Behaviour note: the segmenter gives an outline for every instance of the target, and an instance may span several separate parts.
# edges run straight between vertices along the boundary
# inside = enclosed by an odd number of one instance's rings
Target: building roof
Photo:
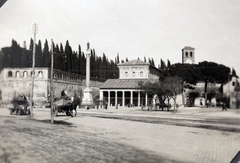
[[[186,46],[182,49],[192,50],[196,49],[195,48],[187,46]]]
[[[134,59],[136,60],[132,60],[128,62],[120,63],[119,62],[118,66],[126,66],[139,65],[151,65],[149,63],[142,61],[139,59]]]
[[[100,85],[100,89],[136,89],[138,85],[138,82],[142,81],[144,82],[148,80],[146,79],[108,79],[101,87]]]

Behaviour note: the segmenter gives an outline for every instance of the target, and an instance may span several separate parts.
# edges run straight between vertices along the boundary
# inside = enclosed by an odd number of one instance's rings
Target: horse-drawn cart
[[[13,108],[9,108],[10,114],[11,116],[14,112],[15,113],[18,115],[30,115],[30,111],[29,102],[26,97],[25,95],[19,95],[15,97],[14,97],[11,103],[13,104]]]
[[[71,98],[67,96],[62,96],[64,97],[56,98],[54,100],[53,105],[54,111],[54,115],[57,116],[59,112],[60,113],[64,113],[68,116],[72,116],[72,117],[77,115],[76,105],[75,105],[73,100],[69,99]]]

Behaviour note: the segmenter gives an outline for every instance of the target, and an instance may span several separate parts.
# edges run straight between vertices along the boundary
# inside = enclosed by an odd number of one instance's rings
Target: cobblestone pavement
[[[147,157],[146,152],[150,157],[148,161],[143,159],[143,162],[193,162],[199,163],[206,162],[221,163],[230,162],[240,149],[240,133],[229,132],[198,128],[179,126],[148,123],[136,122],[113,119],[108,119],[85,116],[83,116],[83,113],[95,112],[105,114],[105,113],[110,114],[137,115],[142,116],[142,111],[136,108],[117,110],[112,107],[107,110],[78,110],[78,115],[72,118],[62,115],[55,117],[55,121],[62,121],[70,123],[77,127],[73,129],[76,130],[84,137],[87,135],[91,135],[88,140],[90,142],[94,140],[93,149],[101,150],[99,144],[103,145],[113,158],[118,159],[118,162],[139,162],[139,156],[132,151],[146,151],[141,154]],[[230,110],[226,113],[215,110],[219,108],[213,108],[207,112],[205,110],[193,109],[181,109],[176,115],[169,112],[144,112],[148,116],[169,117],[178,119],[179,118],[204,119],[208,118],[213,119],[217,119],[222,118],[229,121],[234,118],[234,125],[239,121],[239,110]],[[50,114],[49,109],[45,108],[46,109],[34,109],[34,119],[41,120],[50,120]],[[104,156],[101,156],[99,162],[113,162],[114,159],[104,159]],[[6,110],[0,113],[3,117],[11,117]],[[124,157],[126,156],[133,159],[120,159],[120,157]],[[107,143],[110,147],[108,148],[101,143]],[[127,153],[122,152],[118,148],[128,151]],[[84,149],[79,149],[79,152],[84,152]],[[127,155],[131,150],[133,154]],[[123,148],[124,145],[130,148]],[[94,139],[100,140],[95,142]],[[100,155],[103,153],[99,150]],[[79,139],[79,135],[75,137]]]

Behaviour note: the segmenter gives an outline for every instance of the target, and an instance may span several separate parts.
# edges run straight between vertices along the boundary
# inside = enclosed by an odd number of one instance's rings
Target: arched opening
[[[38,77],[43,77],[43,72],[41,71],[38,72]]]
[[[8,73],[8,77],[12,77],[12,71],[9,71]]]
[[[232,86],[235,86],[235,82],[232,82]]]
[[[188,57],[188,52],[187,53],[186,51],[185,56]]]
[[[128,72],[125,72],[125,77],[128,77]]]
[[[135,77],[135,72],[133,72],[132,75],[132,77]]]
[[[143,77],[143,72],[141,70],[140,75],[140,77]]]
[[[16,73],[16,77],[20,77],[20,72],[18,70]]]
[[[26,77],[28,76],[27,71],[24,71],[23,73],[23,77],[27,78]]]
[[[192,54],[194,53],[190,52],[190,57],[194,56]]]

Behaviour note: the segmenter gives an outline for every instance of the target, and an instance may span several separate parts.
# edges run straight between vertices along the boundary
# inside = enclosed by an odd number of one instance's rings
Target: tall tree
[[[51,60],[51,56],[49,50],[48,42],[49,41],[45,40],[43,52],[44,63],[44,67],[46,67],[50,68]]]
[[[160,60],[161,66],[160,68],[162,69],[160,70],[164,70],[162,71],[166,70],[166,66],[167,67],[164,61],[162,59]]]
[[[67,39],[65,47],[66,61],[66,71],[68,72],[72,72],[73,71],[72,68],[72,49],[70,45],[69,44],[68,40]]]
[[[182,91],[182,81],[181,77],[177,76],[170,76],[166,78],[161,82],[161,86],[164,92],[166,92],[174,101],[174,114],[176,110],[176,103],[177,95],[181,93]]]
[[[204,61],[199,63],[197,69],[195,70],[196,72],[199,76],[199,80],[204,82],[205,84],[205,90],[204,88],[205,96],[205,104],[207,104],[207,99],[208,87],[208,83],[219,83],[223,84],[228,82],[230,73],[230,68],[223,65],[212,62],[211,62]]]
[[[154,59],[152,57],[151,62],[152,66],[156,67],[155,66]]]
[[[167,68],[170,68],[171,64],[169,60],[167,60]]]
[[[44,58],[43,60],[43,55],[41,42],[40,39],[37,46],[36,46],[35,61],[35,66],[38,67],[43,67],[43,62]]]

